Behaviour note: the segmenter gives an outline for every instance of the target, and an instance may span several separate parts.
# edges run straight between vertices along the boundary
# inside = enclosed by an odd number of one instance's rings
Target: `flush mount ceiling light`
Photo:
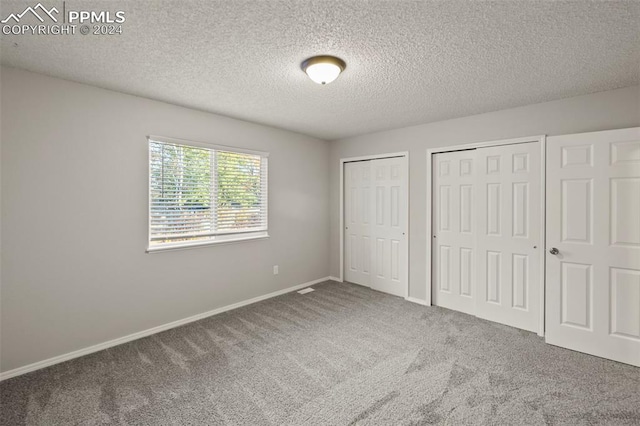
[[[346,65],[344,61],[336,57],[330,56],[316,56],[305,60],[301,65],[302,70],[308,75],[311,80],[318,84],[328,84],[335,80],[346,67]]]

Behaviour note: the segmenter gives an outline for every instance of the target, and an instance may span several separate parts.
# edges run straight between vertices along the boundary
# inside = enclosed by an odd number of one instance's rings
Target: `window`
[[[149,137],[149,251],[214,243],[267,237],[267,154],[263,153],[155,137]]]

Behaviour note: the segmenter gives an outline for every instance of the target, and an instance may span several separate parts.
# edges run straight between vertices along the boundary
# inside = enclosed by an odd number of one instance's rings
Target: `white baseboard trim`
[[[405,297],[405,301],[406,300],[413,303],[419,304],[425,306],[431,306],[424,300],[411,297]]]
[[[332,281],[341,282],[343,282],[343,280],[337,277],[329,276],[328,279]]]
[[[228,311],[298,290],[316,284],[331,280],[330,276],[318,279],[250,299],[219,308],[152,328],[85,348],[47,359],[0,373],[0,381],[28,373],[76,358],[145,337],[193,322]]]

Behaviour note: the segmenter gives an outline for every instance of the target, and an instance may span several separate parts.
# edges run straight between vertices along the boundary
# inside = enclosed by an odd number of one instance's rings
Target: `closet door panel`
[[[540,326],[540,297],[541,279],[540,275],[541,195],[541,179],[540,146],[538,142],[497,146],[477,149],[478,167],[477,177],[478,227],[476,250],[477,284],[476,315],[482,318],[538,333]]]
[[[371,244],[372,246],[371,227],[372,212],[371,207],[372,202],[371,189],[371,167],[370,162],[353,162],[344,164],[344,192],[345,236],[344,240],[345,250],[344,274],[346,281],[370,287],[371,281],[372,259]]]
[[[374,266],[371,278],[371,288],[398,296],[406,297],[408,293],[408,254],[407,235],[408,225],[407,221],[408,195],[408,165],[406,157],[397,157],[393,158],[377,159],[370,161],[373,195],[372,209],[375,217],[371,230],[374,242]]]
[[[474,299],[476,290],[475,254],[476,203],[474,178],[475,172],[475,150],[435,154],[433,158],[433,197],[432,274],[432,302],[436,305],[474,315],[475,307]]]

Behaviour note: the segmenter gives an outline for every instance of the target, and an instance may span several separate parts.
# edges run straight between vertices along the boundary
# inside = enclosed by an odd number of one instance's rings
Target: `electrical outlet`
[[[278,265],[274,265],[273,268],[273,273],[274,275],[278,275],[279,273],[279,269]]]

